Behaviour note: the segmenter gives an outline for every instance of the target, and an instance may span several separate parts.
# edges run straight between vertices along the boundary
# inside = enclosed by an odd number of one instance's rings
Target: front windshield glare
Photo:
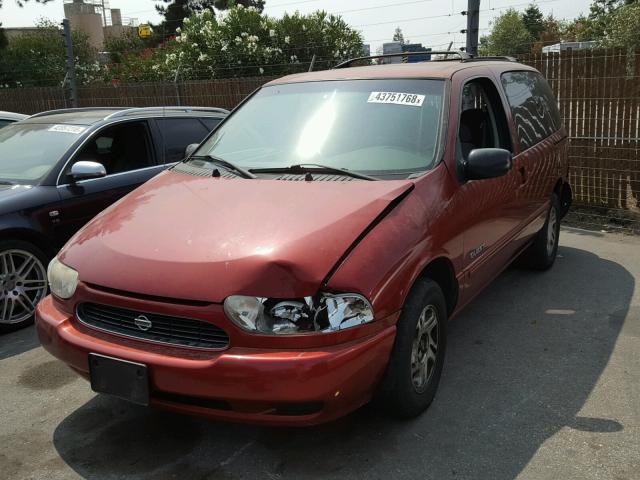
[[[42,179],[53,167],[80,136],[85,127],[68,125],[35,124],[29,123],[17,123],[0,129],[0,180],[18,183],[32,184]]]
[[[331,81],[278,85],[263,88],[236,112],[195,152],[196,156],[210,155],[230,161],[246,169],[276,169],[298,164],[313,163],[373,174],[413,172],[433,167],[442,123],[444,82],[439,80],[360,80],[356,81]]]

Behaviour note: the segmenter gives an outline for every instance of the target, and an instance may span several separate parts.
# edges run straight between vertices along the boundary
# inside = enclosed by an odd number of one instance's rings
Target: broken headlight
[[[224,309],[227,316],[237,325],[243,329],[254,333],[277,334],[329,333],[364,324],[372,321],[374,317],[372,306],[366,298],[358,294],[333,294],[323,293],[316,297],[306,297],[302,299],[290,300],[270,299],[270,298],[234,295],[226,298],[224,302]]]

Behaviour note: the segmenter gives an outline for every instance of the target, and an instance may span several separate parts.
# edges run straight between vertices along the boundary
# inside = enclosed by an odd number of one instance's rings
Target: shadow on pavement
[[[14,332],[4,334],[0,334],[0,361],[10,357],[21,354],[40,345],[35,329],[32,325],[28,327]]]
[[[310,429],[276,429],[218,423],[135,407],[110,398],[96,397],[63,420],[54,433],[54,444],[63,460],[86,479],[127,478],[235,479],[330,478],[418,478],[449,479],[472,478],[513,479],[519,474],[545,440],[564,427],[591,432],[615,432],[626,428],[615,419],[578,416],[581,409],[607,363],[626,318],[635,280],[623,266],[582,250],[564,247],[553,270],[542,274],[510,269],[450,324],[447,360],[438,395],[429,410],[416,420],[402,422],[388,419],[368,406],[337,422]]]

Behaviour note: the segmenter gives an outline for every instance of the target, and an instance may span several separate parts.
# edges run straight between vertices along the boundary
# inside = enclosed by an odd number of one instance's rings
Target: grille
[[[226,332],[220,328],[207,322],[191,319],[154,314],[94,303],[81,303],[77,309],[78,320],[87,325],[108,332],[153,342],[186,347],[199,348],[219,349],[227,347],[229,343],[229,338]]]

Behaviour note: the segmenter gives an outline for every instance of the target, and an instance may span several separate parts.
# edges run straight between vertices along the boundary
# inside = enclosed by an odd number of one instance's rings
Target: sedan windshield
[[[24,123],[17,123],[0,129],[0,181],[13,183],[34,184],[38,182],[47,175],[64,154],[79,138],[85,127],[70,125],[60,125]]]
[[[277,169],[302,164],[318,164],[376,175],[403,173],[407,174],[431,168],[435,162],[442,125],[444,81],[436,80],[384,80],[333,81],[313,82],[269,86],[262,89],[227,120],[217,130],[194,154],[201,157],[209,155],[229,161],[248,170]]]

